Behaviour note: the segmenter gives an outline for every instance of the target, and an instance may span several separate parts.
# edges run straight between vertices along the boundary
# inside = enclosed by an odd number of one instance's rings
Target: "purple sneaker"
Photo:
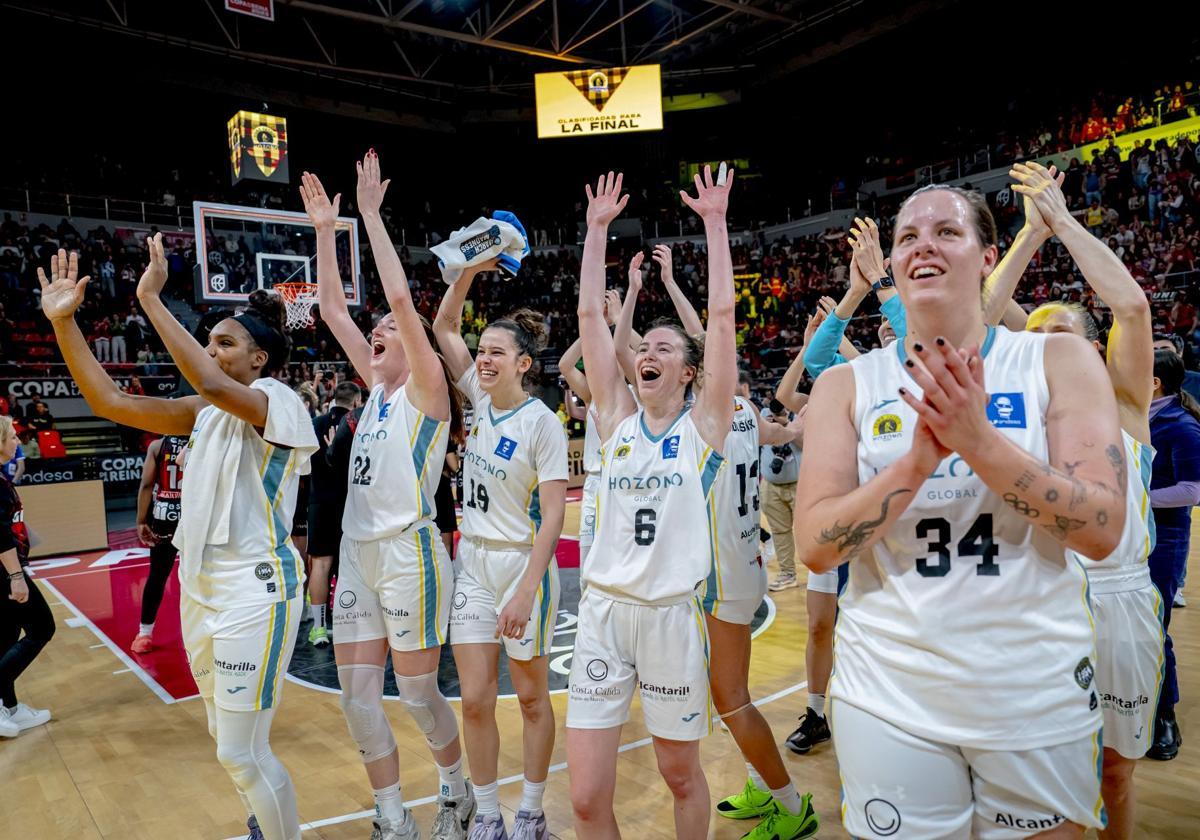
[[[536,811],[520,810],[515,819],[512,840],[546,840],[550,837],[545,816],[542,811]]]
[[[495,815],[487,816],[476,814],[474,824],[467,840],[509,840],[504,824],[502,815]]]

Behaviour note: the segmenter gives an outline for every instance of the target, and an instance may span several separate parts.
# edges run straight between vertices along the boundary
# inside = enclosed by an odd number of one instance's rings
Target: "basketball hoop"
[[[302,282],[287,282],[277,284],[273,287],[280,295],[284,301],[286,313],[286,327],[289,331],[312,326],[314,322],[312,307],[317,303],[318,287],[316,283]]]

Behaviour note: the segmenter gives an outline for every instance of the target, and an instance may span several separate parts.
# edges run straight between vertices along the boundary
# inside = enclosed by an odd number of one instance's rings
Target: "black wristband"
[[[895,280],[890,276],[885,274],[884,276],[872,284],[872,289],[877,292],[883,289],[895,287]]]
[[[23,579],[25,574],[24,570],[8,574],[9,581],[14,580]]]

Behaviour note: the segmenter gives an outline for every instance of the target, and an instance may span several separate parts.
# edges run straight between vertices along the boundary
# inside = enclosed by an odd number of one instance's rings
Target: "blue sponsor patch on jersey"
[[[662,457],[665,459],[675,459],[678,455],[680,443],[680,435],[674,435],[663,440],[662,445]]]
[[[987,417],[994,427],[1001,428],[1026,428],[1026,414],[1023,392],[1010,392],[1008,393],[994,393],[990,395],[987,411]]]
[[[494,451],[494,454],[506,460],[510,461],[518,445],[516,441],[503,436],[502,435]]]

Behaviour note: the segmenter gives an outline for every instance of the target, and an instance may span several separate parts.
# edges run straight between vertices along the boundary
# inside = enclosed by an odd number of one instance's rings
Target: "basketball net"
[[[286,320],[285,325],[288,331],[309,327],[314,324],[314,317],[312,313],[312,307],[317,303],[318,287],[316,283],[302,282],[288,282],[276,284],[273,288],[279,293],[285,305]]]

